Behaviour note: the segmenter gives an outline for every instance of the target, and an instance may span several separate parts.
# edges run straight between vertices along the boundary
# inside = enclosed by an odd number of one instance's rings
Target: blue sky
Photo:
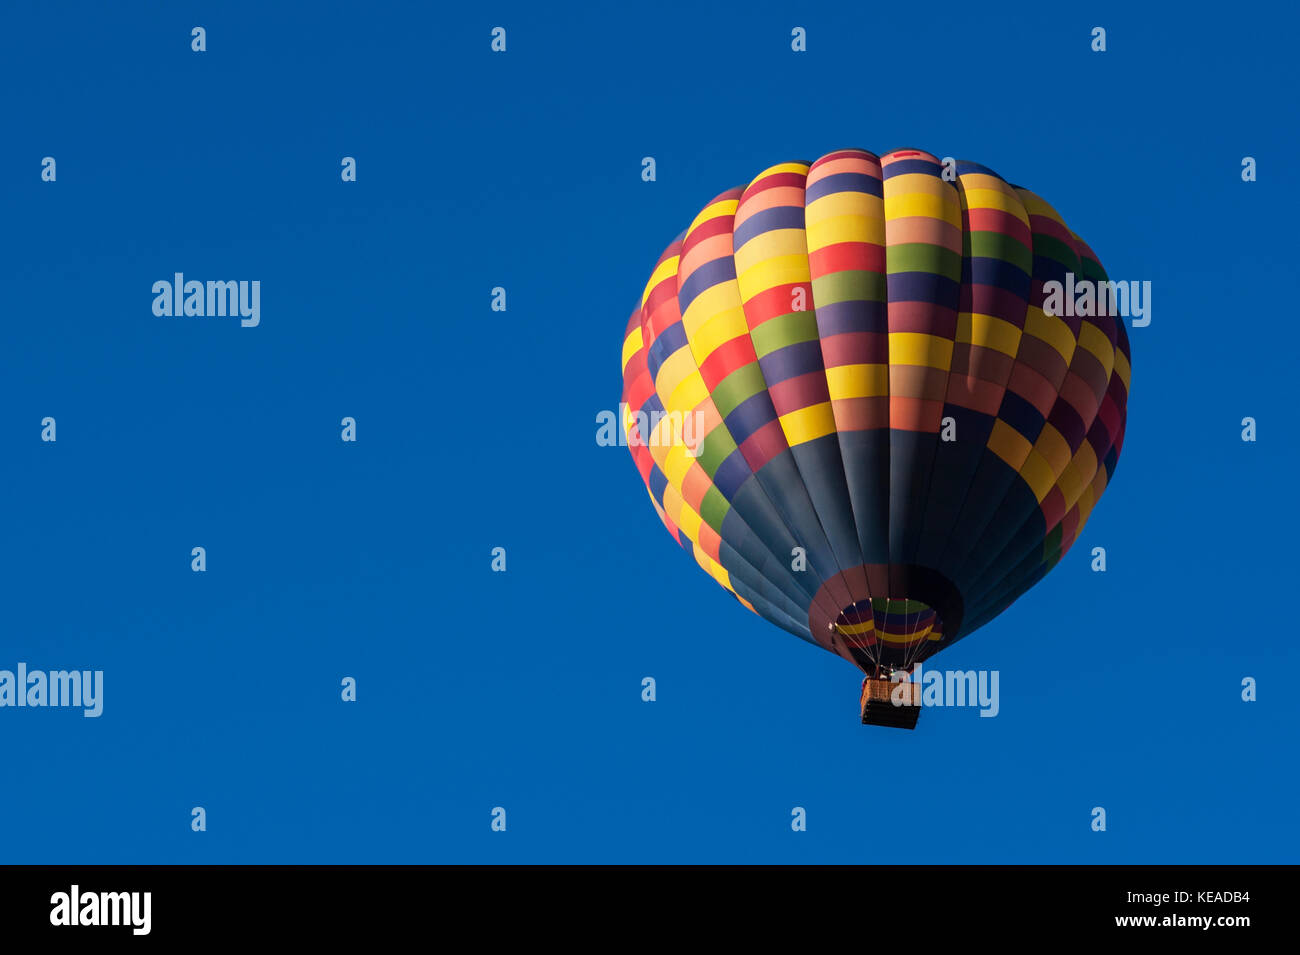
[[[0,862],[869,862],[899,856],[879,839],[888,832],[912,862],[1293,862],[1297,860],[1294,593],[1293,257],[1295,12],[1266,4],[1234,16],[1192,6],[959,6],[751,3],[743,16],[702,4],[557,10],[518,3],[451,11],[427,4],[96,4],[9,4],[0,31],[0,79],[9,91],[0,161],[4,527],[0,667],[103,669],[105,713],[0,708]],[[1001,672],[1001,714],[930,710],[912,734],[857,725],[858,672],[742,610],[663,533],[626,450],[596,446],[595,413],[619,402],[621,333],[658,253],[710,198],[772,164],[853,146],[880,151],[907,146],[978,161],[1049,199],[1116,278],[1153,281],[1152,325],[1132,331],[1134,378],[1125,448],[1115,479],[1071,554],[1007,613],[935,663]],[[260,279],[262,323],[154,317],[151,284],[180,270],[192,279]],[[358,182],[340,182],[340,157],[357,157]],[[790,52],[791,27],[808,29],[808,52]],[[1108,572],[1089,571],[1091,547],[1107,548]],[[191,547],[207,548],[208,572],[190,572]],[[343,415],[358,420],[357,443],[339,441]],[[1241,157],[1258,159],[1259,181],[1241,182]],[[1090,52],[1092,27],[1108,29],[1108,52]],[[507,28],[507,53],[489,51],[492,27]],[[339,701],[342,677],[358,680],[358,702]],[[44,416],[57,418],[58,442],[38,440]],[[657,158],[658,181],[641,182],[641,157]],[[494,546],[507,547],[508,572],[490,572]],[[1245,676],[1259,680],[1259,702],[1240,701]],[[489,310],[492,287],[507,288],[508,311]],[[1246,415],[1259,419],[1259,441],[1240,441]],[[189,50],[193,26],[207,28],[207,52]],[[507,832],[490,831],[492,807],[507,808]],[[1107,832],[1090,831],[1092,807],[1107,808]],[[39,180],[43,156],[56,157],[57,182]],[[640,701],[642,677],[657,679],[658,701]],[[208,831],[190,831],[193,806],[207,809]],[[807,832],[790,830],[793,806],[807,808]]]

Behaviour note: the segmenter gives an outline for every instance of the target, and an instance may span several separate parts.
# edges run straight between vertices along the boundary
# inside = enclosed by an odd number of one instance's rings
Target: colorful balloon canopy
[[[926,152],[842,150],[814,161],[777,164],[709,203],[661,256],[627,327],[622,356],[625,435],[654,507],[672,536],[739,602],[784,629],[850,660],[865,671],[914,665],[993,619],[1052,568],[1073,544],[1113,474],[1123,441],[1130,370],[1128,334],[1113,307],[1091,308],[1100,315],[1045,313],[1045,282],[1097,283],[1107,279],[1097,258],[1042,198],[971,162],[945,166]]]

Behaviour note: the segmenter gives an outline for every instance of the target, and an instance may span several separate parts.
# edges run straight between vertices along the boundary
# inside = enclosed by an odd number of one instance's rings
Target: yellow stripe
[[[697,369],[689,348],[684,347],[679,349],[666,358],[660,368],[655,378],[655,390],[662,397],[672,392],[678,384]]]
[[[675,526],[680,527],[679,517],[683,504],[681,495],[677,488],[670,485],[665,487],[663,494],[663,506],[666,513]]]
[[[1090,486],[1098,468],[1100,466],[1094,450],[1089,442],[1085,441],[1074,455],[1070,465],[1057,482],[1063,493],[1067,507],[1074,507],[1080,502]]]
[[[883,201],[881,197],[862,192],[852,191],[843,191],[824,194],[805,205],[805,229],[814,223],[824,223],[843,216],[863,217],[872,220],[883,221]]]
[[[1035,451],[1042,455],[1052,468],[1054,476],[1059,476],[1068,466],[1071,459],[1071,451],[1068,443],[1055,426],[1045,422],[1035,443]]]
[[[1128,358],[1123,353],[1116,348],[1115,355],[1115,360],[1114,373],[1118,375],[1127,392],[1130,384],[1131,368]]]
[[[805,231],[797,228],[772,229],[756,236],[735,252],[738,273],[762,261],[781,257],[804,258],[806,267],[807,249]]]
[[[977,313],[961,313],[958,317],[956,340],[995,350],[1014,358],[1017,354],[1022,333],[1016,326],[998,317]]]
[[[734,593],[728,572],[717,563],[706,553],[696,545],[693,549],[698,564],[725,588]]]
[[[1029,223],[1026,211],[1019,197],[1011,187],[996,176],[972,173],[960,176],[968,208],[975,209],[995,209],[1013,215],[1028,227]]]
[[[928,637],[931,629],[931,625],[927,625],[924,629],[910,634],[893,634],[884,630],[878,631],[877,636],[886,643],[896,645],[902,645],[909,644]]]
[[[661,282],[670,277],[676,275],[679,260],[678,256],[671,256],[658,265],[652,274],[645,287],[641,301],[643,309],[650,294]]]
[[[1090,482],[1084,489],[1074,506],[1078,513],[1079,517],[1078,533],[1081,533],[1086,521],[1092,510],[1097,500],[1096,494]]]
[[[650,427],[650,434],[642,437],[655,463],[667,474],[666,464],[668,455],[674,446],[674,422],[672,416],[665,415]],[[675,482],[679,487],[681,482]]]
[[[1041,308],[1031,306],[1027,312],[1024,331],[1048,344],[1060,353],[1067,363],[1072,359],[1075,346],[1075,339],[1068,326],[1062,319],[1045,314]]]
[[[1067,467],[1057,480],[1056,488],[1061,491],[1067,510],[1074,507],[1086,485],[1083,473],[1083,467],[1076,457]],[[1090,472],[1087,477],[1092,477]]]
[[[1090,487],[1095,499],[1099,500],[1105,490],[1107,483],[1107,474],[1104,467],[1099,467],[1096,474],[1093,478]]]
[[[732,590],[729,574],[708,555],[698,544],[698,533],[701,523],[700,517],[681,498],[674,489],[666,489],[665,494],[665,502],[669,501],[671,490],[673,501],[670,514],[682,535],[689,541],[692,555],[701,567],[728,590]],[[674,515],[672,511],[681,512]]]
[[[748,335],[748,328],[742,308],[737,303],[736,306],[716,313],[702,322],[694,329],[686,328],[691,350],[698,362],[704,361],[721,346],[743,335]],[[695,303],[693,302],[687,313],[694,312]],[[708,312],[701,311],[702,316]]]
[[[981,188],[972,188],[966,181],[972,177],[962,176],[967,209],[991,209],[1015,215],[1023,219],[1023,207],[1012,196],[998,190]]]
[[[625,339],[622,355],[622,367],[625,373],[628,364],[632,358],[643,346],[643,335],[641,327],[638,324]]]
[[[694,335],[697,329],[721,314],[735,313],[742,328],[745,324],[739,289],[734,279],[728,279],[711,287],[694,298],[683,313],[683,324],[688,336]]]
[[[713,203],[703,209],[689,227],[687,236],[705,223],[720,216],[734,215],[738,205],[738,199],[728,199]]]
[[[692,364],[692,370],[670,394],[665,402],[665,409],[671,412],[680,410],[684,414],[692,413],[709,397],[709,393],[698,371]]]
[[[779,419],[789,445],[794,446],[837,431],[830,403],[822,402],[784,414]]]
[[[849,242],[860,243],[870,243],[883,246],[885,242],[884,218],[853,214],[828,217],[819,221],[808,221],[806,226],[807,244],[810,249],[818,249],[837,244]]]
[[[882,364],[854,364],[827,368],[826,373],[830,400],[834,401],[854,398],[887,396],[889,392],[889,366]]]
[[[947,339],[922,333],[908,332],[890,332],[889,337],[889,357],[890,365],[907,365],[931,367],[946,370],[950,369],[953,349],[953,341]]]
[[[1039,196],[1029,190],[1018,187],[1013,187],[1025,208],[1026,212],[1031,216],[1037,216],[1050,219],[1065,228],[1063,221],[1054,208]]]
[[[998,419],[994,423],[987,445],[990,450],[1014,469],[1018,471],[1022,463],[1031,450],[1031,446],[1027,439],[1004,421]]]
[[[810,167],[808,163],[794,162],[790,162],[774,166],[767,169],[762,172],[753,179],[750,184],[751,186],[761,180],[770,176],[785,173],[794,173],[806,176]]]
[[[898,196],[905,194],[926,194],[937,197],[946,196],[951,200],[955,198],[956,192],[954,186],[937,175],[926,173],[909,173],[901,175],[889,176],[887,168],[882,183],[885,191]]]
[[[960,229],[960,209],[952,197],[913,191],[909,191],[899,194],[887,195],[884,200],[885,218],[888,221],[904,218],[924,217],[944,221]]]
[[[807,283],[811,281],[807,255],[801,254],[775,257],[761,261],[739,274],[738,283],[742,299],[746,302],[758,295],[775,287],[799,283]],[[741,257],[737,256],[737,265],[740,265]]]
[[[692,542],[697,542],[699,538],[702,519],[698,513],[683,501],[681,517],[678,524]]]
[[[685,445],[679,440],[675,440],[671,445],[664,445],[661,449],[659,465],[670,485],[680,494],[684,485],[686,476],[697,459],[687,456]],[[676,439],[676,429],[674,429],[674,439]]]
[[[1114,366],[1115,350],[1109,341],[1099,328],[1085,321],[1081,326],[1078,341],[1078,345],[1094,355],[1103,367],[1108,379]]]
[[[1076,542],[1081,538],[1088,519],[1095,503],[1095,499],[1093,499],[1091,490],[1088,491],[1076,506],[1079,515],[1077,528],[1075,534],[1075,540]]]
[[[689,449],[682,435],[680,423],[674,415],[665,418],[660,428],[655,429],[656,440],[650,447],[652,457],[672,487],[680,493],[684,487],[686,477],[692,466],[697,464],[698,459],[689,454]]]
[[[1019,474],[1033,492],[1037,500],[1040,504],[1055,485],[1056,476],[1047,460],[1036,450],[1032,450],[1020,467]]]

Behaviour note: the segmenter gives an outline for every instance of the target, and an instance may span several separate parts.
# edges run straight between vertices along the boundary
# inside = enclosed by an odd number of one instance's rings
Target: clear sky
[[[7,3],[0,32],[5,134],[0,138],[0,447],[4,448],[0,669],[103,669],[104,711],[0,708],[0,862],[642,861],[1177,862],[1296,861],[1295,438],[1295,165],[1296,13],[1277,4],[1222,6],[825,4],[533,5],[162,3],[55,4]],[[1116,476],[1074,550],[1008,613],[934,662],[1000,672],[1001,713],[934,709],[912,733],[858,725],[858,671],[749,614],[705,576],[659,525],[626,449],[597,447],[595,414],[618,405],[623,327],[658,255],[709,199],[773,164],[855,146],[881,152],[909,146],[980,162],[1050,200],[1116,279],[1152,281],[1152,324],[1131,331],[1134,372],[1127,434]],[[261,323],[154,316],[152,284],[174,275],[261,281]],[[808,52],[790,51],[791,28],[807,28]],[[1089,570],[1092,547],[1107,548],[1107,573]],[[1244,416],[1258,419],[1258,442],[1240,440]],[[1090,51],[1092,27],[1107,29],[1107,52]],[[494,26],[507,28],[507,52],[489,50]],[[340,441],[342,417],[356,418],[358,441]],[[657,679],[658,701],[641,702],[642,677]],[[340,181],[343,156],[357,159],[357,182]],[[57,419],[57,443],[39,440],[44,417]],[[190,571],[194,546],[207,548],[207,572]],[[1258,680],[1258,702],[1241,702],[1243,678]],[[193,26],[207,29],[207,52],[190,50]],[[657,182],[641,181],[642,157],[657,159]],[[1258,160],[1258,182],[1241,181],[1245,156]],[[490,310],[493,287],[507,289],[507,311]],[[190,830],[194,806],[207,810],[207,832]],[[791,831],[794,806],[807,809],[807,832]],[[44,156],[56,158],[57,181],[40,181]],[[489,829],[496,806],[507,809],[507,832]],[[489,568],[496,546],[507,548],[506,573]],[[1107,832],[1089,828],[1095,806],[1107,810]],[[340,680],[351,676],[359,699],[340,700]]]

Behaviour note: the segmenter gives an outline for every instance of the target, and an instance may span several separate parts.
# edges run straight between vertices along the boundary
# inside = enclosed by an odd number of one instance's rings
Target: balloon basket
[[[910,730],[915,728],[921,709],[921,685],[869,677],[863,680],[861,699],[862,724],[896,727]]]

